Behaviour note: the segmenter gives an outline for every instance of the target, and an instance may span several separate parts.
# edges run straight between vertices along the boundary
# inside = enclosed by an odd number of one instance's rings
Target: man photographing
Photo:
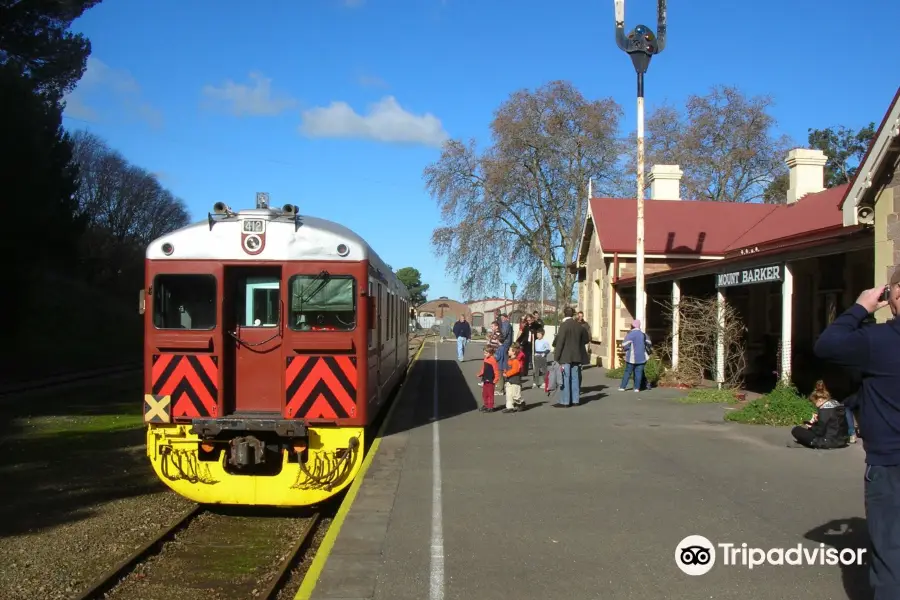
[[[870,581],[875,593],[875,600],[900,599],[900,351],[900,319],[895,318],[885,323],[863,326],[867,316],[888,305],[894,318],[900,311],[900,266],[891,275],[889,285],[863,291],[854,305],[838,317],[821,335],[813,350],[818,357],[859,371],[862,376],[862,384],[854,402],[859,408],[859,425],[864,434],[863,442],[866,454],[865,487],[865,504],[871,547]]]

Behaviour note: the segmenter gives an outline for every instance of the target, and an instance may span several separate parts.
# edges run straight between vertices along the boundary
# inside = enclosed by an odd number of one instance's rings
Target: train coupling
[[[233,465],[239,467],[244,467],[262,464],[266,462],[265,451],[265,443],[251,435],[249,436],[237,437],[232,439],[229,444],[229,462]]]

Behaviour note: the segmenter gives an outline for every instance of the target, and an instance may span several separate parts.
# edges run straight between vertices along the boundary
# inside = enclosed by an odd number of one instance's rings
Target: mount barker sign
[[[784,265],[780,264],[717,274],[716,277],[716,287],[719,288],[762,283],[779,282],[783,281]]]

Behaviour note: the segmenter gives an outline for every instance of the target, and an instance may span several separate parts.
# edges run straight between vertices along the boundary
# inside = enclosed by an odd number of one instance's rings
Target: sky
[[[552,80],[569,80],[588,98],[613,98],[624,108],[623,136],[636,127],[635,76],[631,61],[614,43],[614,0],[478,0],[268,0],[256,3],[234,0],[104,0],[72,25],[92,41],[87,72],[68,99],[64,125],[71,130],[90,129],[133,163],[157,175],[163,185],[185,201],[194,221],[203,219],[217,200],[235,209],[253,207],[256,192],[269,192],[272,205],[297,204],[301,213],[340,222],[360,234],[394,270],[410,265],[421,271],[430,299],[446,296],[462,300],[458,286],[430,246],[431,230],[441,225],[439,209],[424,187],[423,169],[440,157],[440,144],[451,137],[488,144],[492,113],[516,90],[536,88]],[[668,47],[652,60],[645,82],[647,112],[665,101],[681,107],[690,94],[705,94],[714,84],[736,85],[749,95],[772,95],[778,130],[805,145],[807,129],[841,125],[857,128],[882,118],[900,82],[899,71],[889,52],[891,33],[872,26],[896,22],[900,12],[898,0],[870,0],[855,3],[850,15],[843,0],[755,0],[741,4],[716,0],[668,0]],[[641,22],[656,30],[655,0],[625,0],[626,32]]]

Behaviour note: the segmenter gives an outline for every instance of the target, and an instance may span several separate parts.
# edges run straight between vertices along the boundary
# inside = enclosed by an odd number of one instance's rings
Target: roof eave
[[[752,260],[759,257],[773,256],[823,245],[827,242],[835,239],[853,236],[869,229],[860,225],[846,227],[834,227],[827,230],[827,235],[821,235],[814,237],[806,236],[802,239],[790,238],[782,238],[786,241],[790,239],[792,242],[785,245],[769,248],[750,255],[738,255],[727,257],[719,261],[710,261],[709,263],[689,265],[645,276],[646,283],[664,282],[672,278],[672,275],[690,277],[693,272],[702,272],[713,267],[714,265],[739,263],[743,260]],[[628,287],[636,283],[636,277],[620,278],[615,284]],[[825,233],[822,229],[819,233]]]
[[[586,261],[587,255],[590,249],[590,243],[595,227],[594,228],[593,209],[592,204],[589,199],[587,210],[577,253],[577,259],[576,264],[580,264]]]
[[[856,209],[860,202],[865,196],[877,178],[885,157],[889,152],[892,144],[900,138],[900,86],[897,91],[877,131],[873,142],[868,149],[855,174],[850,186],[838,205],[844,216],[843,222],[845,226],[858,224]],[[846,206],[848,200],[852,201],[851,206]]]

